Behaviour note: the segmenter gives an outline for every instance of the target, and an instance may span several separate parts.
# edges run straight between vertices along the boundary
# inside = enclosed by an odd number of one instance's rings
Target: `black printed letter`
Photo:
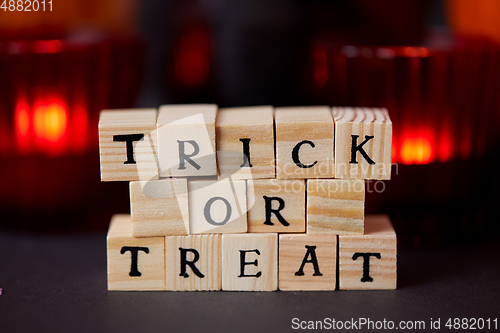
[[[303,276],[304,274],[303,270],[306,263],[312,263],[314,268],[314,271],[313,276],[320,276],[324,275],[320,272],[318,263],[315,250],[317,246],[310,246],[306,245],[307,252],[298,271],[296,273],[295,271],[295,276]],[[307,259],[310,255],[311,259]]]
[[[245,261],[245,257],[247,252],[254,252],[258,255],[260,255],[260,254],[259,250],[255,249],[256,250],[240,250],[240,275],[237,277],[255,277],[257,278],[261,276],[261,271],[254,275],[245,275],[244,271],[246,265],[253,265],[257,266],[258,265],[258,261],[257,259],[252,262],[247,262]]]
[[[183,170],[186,169],[185,165],[185,161],[186,161],[198,170],[201,168],[198,164],[191,159],[191,158],[199,153],[199,147],[197,143],[195,141],[191,140],[185,141],[181,141],[177,140],[179,147],[179,170]],[[194,151],[192,154],[188,155],[185,154],[185,143],[188,143],[192,145],[194,149]]]
[[[369,164],[377,164],[372,160],[370,158],[362,147],[365,143],[366,144],[369,140],[374,138],[374,136],[371,136],[365,135],[365,139],[361,144],[357,145],[357,140],[359,136],[360,135],[351,135],[352,139],[351,154],[351,159],[350,163],[353,164],[358,164],[356,156],[357,151],[359,151],[364,158],[366,159]]]
[[[275,224],[271,222],[271,213],[274,213],[279,222],[280,222],[285,226],[289,226],[290,224],[284,219],[280,213],[281,210],[285,208],[285,203],[283,199],[278,197],[271,197],[263,196],[265,202],[266,220],[263,224],[269,225],[273,225]],[[278,201],[279,205],[278,209],[272,209],[272,201],[274,200]]]
[[[149,254],[149,248],[145,247],[132,247],[124,246],[123,248],[122,246],[120,253],[123,254],[130,250],[131,254],[131,269],[129,275],[129,276],[133,277],[134,276],[139,277],[142,275],[141,274],[138,270],[138,252],[141,251],[146,252],[144,253]]]
[[[114,135],[113,137],[113,141],[116,142],[126,142],[127,160],[123,163],[126,164],[136,164],[134,157],[133,142],[136,141],[142,140],[144,136],[144,134],[129,134],[125,135]]]
[[[188,279],[189,275],[186,270],[188,264],[190,268],[191,268],[194,274],[201,278],[205,277],[198,269],[195,265],[195,263],[199,260],[200,256],[198,251],[194,249],[189,249],[179,248],[180,252],[181,262],[180,260],[181,272],[179,275],[184,277]],[[187,258],[187,252],[190,252],[194,254],[194,258],[192,261],[188,261]]]
[[[252,140],[248,138],[243,138],[239,139],[243,144],[243,153],[244,163],[239,167],[252,167],[251,163],[250,162],[250,151],[249,142]]]
[[[370,260],[370,256],[372,256],[378,259],[382,259],[380,253],[354,253],[352,259],[355,260],[362,255],[363,259],[363,277],[361,278],[361,282],[373,282],[373,277],[372,279],[369,275]]]
[[[294,162],[298,167],[303,168],[309,168],[314,166],[317,162],[318,161],[313,162],[312,164],[306,165],[302,164],[299,160],[299,151],[302,145],[307,143],[308,144],[313,148],[315,148],[315,144],[311,141],[305,140],[300,142],[293,148],[292,153],[292,158]]]
[[[204,215],[207,222],[213,225],[217,226],[221,226],[226,224],[229,220],[231,216],[232,212],[232,208],[229,202],[225,198],[221,197],[214,197],[210,199],[209,199],[206,204],[204,208]],[[223,221],[221,222],[216,222],[212,219],[211,214],[211,207],[213,203],[218,200],[222,200],[225,203],[226,207],[226,215]]]

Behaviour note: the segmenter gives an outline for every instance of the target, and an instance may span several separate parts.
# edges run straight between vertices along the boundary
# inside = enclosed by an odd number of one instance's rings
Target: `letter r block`
[[[166,290],[179,291],[214,291],[221,290],[222,277],[221,234],[211,234],[209,235],[171,236],[165,237],[166,263]]]
[[[222,234],[222,289],[228,291],[273,291],[277,290],[278,284],[278,234]]]
[[[158,134],[158,151],[159,169],[160,177],[212,176],[217,176],[215,133],[215,122],[217,110],[217,105],[201,104],[194,104],[192,105],[165,105],[160,107],[157,124]]]
[[[100,112],[99,127],[99,140],[101,181],[146,181],[158,179],[158,166],[156,160],[156,123],[157,113],[156,109],[130,109],[128,110],[104,110]]]
[[[107,237],[108,290],[165,290],[165,262],[164,237],[133,238],[132,233],[131,220],[129,215],[113,215]]]
[[[286,107],[286,108],[275,108],[276,144],[276,160],[277,178],[282,179],[330,178],[335,177],[334,162],[334,125],[332,115],[329,107]]]
[[[392,134],[392,123],[386,109],[368,108],[343,108],[333,107],[333,114],[335,125],[335,177],[343,179],[366,179],[389,180],[391,176]]]
[[[367,215],[365,221],[365,235],[339,235],[339,285],[341,290],[396,289],[397,279],[397,242],[396,235],[388,216],[384,215]]]
[[[337,246],[337,235],[283,234],[279,235],[279,290],[335,290],[336,286]]]

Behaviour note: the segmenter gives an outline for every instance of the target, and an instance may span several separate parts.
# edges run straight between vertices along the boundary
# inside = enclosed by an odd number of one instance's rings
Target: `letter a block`
[[[230,176],[234,179],[275,178],[274,139],[274,131],[273,108],[270,106],[263,106],[259,107],[251,107],[220,109],[217,114],[216,128],[217,144],[217,155],[220,178],[224,179]]]
[[[99,128],[99,137],[101,181],[129,181],[158,179],[158,166],[156,160],[156,123],[157,113],[156,109],[131,109],[129,110],[104,110],[100,113]]]
[[[165,290],[165,262],[164,237],[136,238],[132,237],[131,221],[129,215],[114,215],[111,221],[107,237],[108,286],[108,290]]]
[[[277,178],[282,179],[330,178],[335,177],[334,162],[334,125],[330,109],[329,107],[288,107],[286,108],[276,108],[275,112],[276,134],[276,158]]]
[[[157,125],[158,131],[158,155],[160,171],[160,177],[212,176],[217,176],[217,169],[215,147],[215,121],[217,109],[217,105],[165,105],[160,107]]]
[[[239,235],[229,234],[224,234],[222,237],[222,289],[228,291],[273,291],[277,290],[278,284],[278,234],[243,234]]]
[[[364,228],[365,180],[319,179],[311,179],[307,181],[307,234],[363,234]]]
[[[221,235],[214,234],[210,235],[171,236],[165,238],[166,262],[166,289],[174,291],[214,291],[221,290],[222,272]]]
[[[333,107],[333,114],[335,121],[335,177],[343,179],[368,179],[389,180],[391,176],[392,134],[392,123],[386,109],[366,108],[337,108]]]
[[[339,236],[339,277],[340,289],[349,290],[382,289],[396,289],[397,279],[397,241],[395,233],[388,216],[382,215],[366,216],[364,235],[351,235]]]
[[[189,203],[190,230],[192,234],[221,233],[245,233],[247,229],[246,184],[244,180],[235,181],[227,180],[219,181],[188,181],[188,187],[189,191],[188,195]]]
[[[249,232],[257,233],[264,232],[268,233],[273,232],[281,232],[285,233],[292,232],[305,232],[305,180],[285,180],[271,179],[269,180],[248,180],[247,185],[248,227]]]
[[[175,235],[189,235],[188,187],[186,179],[178,179],[172,178],[150,181],[130,182],[130,197],[132,228],[132,233],[134,237],[166,236]]]
[[[297,235],[287,234],[283,234],[279,236],[279,290],[335,290],[336,286],[336,281],[337,235],[313,235],[301,234]]]

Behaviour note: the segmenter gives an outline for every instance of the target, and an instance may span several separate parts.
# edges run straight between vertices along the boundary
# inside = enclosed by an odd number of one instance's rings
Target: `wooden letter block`
[[[389,180],[391,176],[392,134],[392,123],[386,109],[366,108],[333,108],[333,114],[335,121],[335,177],[345,179],[368,179]]]
[[[217,169],[215,147],[215,122],[217,109],[217,105],[165,105],[160,107],[157,125],[158,129],[158,155],[160,171],[160,177],[210,176],[217,176]]]
[[[219,181],[188,181],[189,195],[188,193],[189,206],[190,228],[191,234],[216,233],[243,233],[247,231],[246,185],[244,180],[232,181],[228,179]]]
[[[108,290],[165,290],[165,260],[164,237],[136,238],[132,237],[131,219],[129,215],[113,215],[107,237],[108,286]]]
[[[311,179],[307,181],[307,234],[363,234],[364,228],[365,180],[319,179]]]
[[[224,179],[230,176],[234,179],[275,178],[274,139],[274,131],[273,108],[270,106],[262,106],[258,107],[251,107],[220,109],[217,114],[216,128],[217,144],[217,156],[220,178]]]
[[[222,268],[221,235],[213,234],[211,235],[171,236],[165,238],[166,260],[166,289],[174,291],[213,291],[221,290],[222,276]]]
[[[337,246],[337,235],[314,235],[300,234],[296,235],[288,234],[283,234],[279,236],[279,290],[335,290],[336,286]]]
[[[376,215],[372,216],[368,215],[365,222],[365,235],[351,235],[339,236],[339,277],[340,289],[349,290],[380,289],[396,289],[397,279],[397,241],[395,232],[387,215]]]
[[[276,158],[277,178],[284,179],[329,178],[335,177],[334,159],[334,125],[330,109],[329,107],[288,107],[286,108],[276,108],[275,112],[276,134]]]
[[[132,109],[128,110],[104,110],[100,113],[99,128],[100,163],[101,173],[101,181],[129,181],[158,179],[158,167],[156,159],[156,121],[157,113],[156,109]]]
[[[132,233],[134,237],[166,236],[175,235],[189,235],[189,229],[188,191],[186,179],[177,179],[171,178],[151,181],[147,182],[140,181],[136,182],[130,182],[130,197],[132,228]]]
[[[305,180],[286,180],[270,179],[268,180],[247,180],[247,187],[248,225],[248,232],[263,232],[267,233],[272,232],[305,232]]]
[[[273,291],[277,290],[278,284],[278,234],[243,234],[239,235],[229,234],[224,234],[222,237],[222,289],[228,291]]]

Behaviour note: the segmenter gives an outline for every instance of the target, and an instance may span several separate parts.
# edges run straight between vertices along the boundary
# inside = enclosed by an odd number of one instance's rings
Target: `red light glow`
[[[315,83],[317,88],[323,87],[327,83],[329,75],[328,71],[327,56],[327,51],[324,47],[317,45],[313,50],[314,73],[314,77]]]
[[[205,83],[209,74],[209,64],[211,40],[210,36],[206,30],[199,28],[194,28],[185,32],[181,35],[177,51],[175,54],[174,63],[176,76],[180,82],[186,86],[193,87],[197,87]]]
[[[421,136],[417,137],[408,137],[402,140],[401,150],[400,152],[401,162],[404,164],[426,164],[432,162],[433,152],[433,148],[431,142],[428,138]]]

